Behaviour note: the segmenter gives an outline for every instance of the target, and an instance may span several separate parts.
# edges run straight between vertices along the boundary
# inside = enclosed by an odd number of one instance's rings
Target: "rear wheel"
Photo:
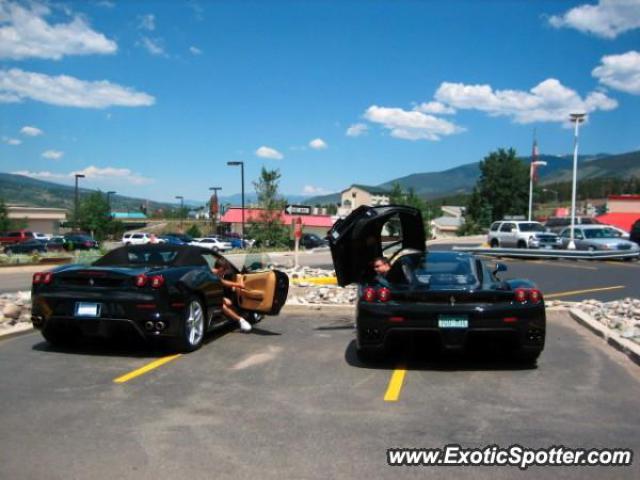
[[[499,247],[499,243],[497,239],[492,239],[490,243],[490,246],[491,248],[495,248]]]
[[[519,363],[526,365],[533,366],[536,364],[537,360],[541,353],[541,350],[531,350],[520,347],[513,352],[513,358]]]
[[[186,304],[182,329],[180,336],[175,342],[175,349],[181,352],[191,352],[199,349],[202,345],[204,339],[206,314],[201,301],[196,297],[191,297]]]
[[[521,240],[517,242],[517,248],[527,248],[527,243],[525,241]]]
[[[246,312],[243,316],[250,324],[254,325],[260,322],[264,319],[264,315],[260,313],[256,312]]]

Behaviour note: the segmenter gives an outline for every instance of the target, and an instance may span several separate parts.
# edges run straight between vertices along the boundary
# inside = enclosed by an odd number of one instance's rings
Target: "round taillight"
[[[150,283],[152,288],[160,288],[163,284],[164,286],[164,277],[161,275],[155,275],[157,276],[152,276],[150,279]]]
[[[377,295],[378,298],[380,302],[386,302],[390,300],[391,298],[391,293],[390,289],[386,287],[383,287],[378,290]]]
[[[148,279],[146,275],[142,274],[141,274],[137,276],[136,275],[135,283],[137,287],[144,287],[147,283]]]
[[[32,280],[32,284],[36,285],[41,283],[42,281],[43,274],[39,272],[34,274]]]
[[[376,292],[374,288],[371,287],[367,287],[363,290],[362,299],[363,300],[367,302],[372,302],[375,300],[376,296]]]
[[[522,303],[526,301],[527,299],[527,293],[525,289],[516,289],[514,293],[515,295],[515,300],[518,302]]]
[[[46,284],[50,284],[52,282],[53,278],[53,273],[51,272],[46,272],[42,278],[42,283]]]
[[[536,289],[532,289],[529,293],[529,298],[531,302],[536,304],[541,302],[542,298],[542,295],[540,291]]]

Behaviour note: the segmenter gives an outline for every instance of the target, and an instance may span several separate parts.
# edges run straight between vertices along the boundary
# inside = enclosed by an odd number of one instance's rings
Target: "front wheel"
[[[183,324],[179,338],[175,342],[175,349],[181,352],[191,352],[200,348],[203,344],[205,329],[205,320],[206,316],[205,311],[200,300],[195,297],[191,297],[187,303],[185,308]]]
[[[490,243],[490,247],[493,248],[497,248],[499,247],[499,243],[497,239],[492,239]]]

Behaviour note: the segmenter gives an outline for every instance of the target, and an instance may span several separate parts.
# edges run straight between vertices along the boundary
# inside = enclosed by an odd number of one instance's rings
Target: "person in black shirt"
[[[224,293],[222,307],[223,314],[228,318],[230,318],[238,322],[241,330],[244,332],[250,332],[252,328],[250,323],[235,311],[233,307],[233,303],[231,299],[237,289],[244,290],[245,286],[243,282],[242,277],[233,273],[228,262],[222,258],[218,258],[215,263],[212,272],[219,277],[224,289]]]

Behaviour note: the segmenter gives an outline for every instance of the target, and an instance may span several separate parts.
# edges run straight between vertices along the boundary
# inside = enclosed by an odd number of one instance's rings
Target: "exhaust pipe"
[[[166,325],[165,324],[164,322],[160,321],[159,321],[155,323],[155,328],[159,331],[164,330]]]
[[[151,321],[147,321],[145,324],[145,329],[150,331],[151,330],[154,328],[154,323]]]

